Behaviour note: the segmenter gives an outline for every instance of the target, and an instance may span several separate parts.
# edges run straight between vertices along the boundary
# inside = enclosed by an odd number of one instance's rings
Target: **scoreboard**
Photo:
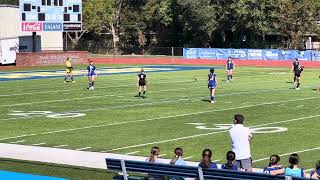
[[[38,32],[45,31],[82,31],[82,0],[20,0],[19,3],[20,15],[21,27],[22,31]]]

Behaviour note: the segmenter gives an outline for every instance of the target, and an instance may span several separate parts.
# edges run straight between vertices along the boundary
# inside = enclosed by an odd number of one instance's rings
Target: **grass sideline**
[[[187,123],[202,123],[209,128],[215,128],[214,124],[230,124],[234,113],[243,113],[246,118],[245,122],[246,126],[279,127],[289,128],[286,132],[263,134],[254,134],[252,145],[253,160],[264,159],[273,154],[287,154],[292,152],[301,151],[301,165],[307,169],[313,168],[316,161],[320,159],[319,150],[303,151],[310,149],[320,147],[320,140],[314,135],[318,130],[316,125],[319,121],[320,97],[318,91],[312,90],[320,86],[318,69],[306,69],[302,78],[301,92],[291,89],[292,74],[289,68],[276,68],[238,67],[234,73],[235,81],[230,83],[225,82],[225,73],[223,69],[216,70],[220,84],[217,90],[217,103],[212,105],[205,101],[208,97],[208,91],[206,86],[207,70],[202,70],[167,72],[148,73],[149,90],[146,99],[140,99],[133,97],[136,93],[136,74],[118,74],[98,77],[95,91],[86,90],[87,80],[83,77],[76,77],[76,83],[63,85],[63,77],[46,79],[1,82],[1,95],[7,94],[12,96],[0,96],[0,121],[2,128],[0,139],[31,134],[40,134],[29,136],[0,140],[1,143],[17,142],[28,145],[41,143],[45,146],[50,147],[66,144],[66,149],[76,149],[86,147],[92,147],[86,151],[107,151],[123,154],[136,152],[135,155],[148,156],[151,145],[158,145],[161,149],[162,158],[171,158],[175,147],[180,146],[184,147],[185,157],[192,157],[188,160],[199,161],[202,149],[213,148],[214,160],[219,163],[224,163],[225,154],[230,148],[229,134],[220,129],[199,129],[193,124]],[[30,164],[17,161],[11,162],[0,160],[0,169],[22,172],[56,176],[61,178],[65,172],[70,179],[86,177],[92,171],[65,167],[55,167],[39,164]],[[56,113],[74,112],[87,114],[77,118],[52,118],[42,115],[25,118],[7,115],[13,111],[50,111]],[[263,167],[267,164],[267,160],[262,160],[254,163],[254,167]],[[96,173],[93,179],[103,179],[108,173]],[[63,65],[51,67],[39,67],[39,69],[63,69]],[[287,155],[282,155],[281,164],[287,165]],[[120,67],[121,65],[100,65],[96,67]],[[62,132],[43,134],[40,133],[67,130]]]

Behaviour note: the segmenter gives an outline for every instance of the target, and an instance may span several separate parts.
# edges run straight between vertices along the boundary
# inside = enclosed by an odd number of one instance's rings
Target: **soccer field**
[[[254,163],[253,167],[263,167],[267,165],[268,157],[273,154],[281,155],[281,164],[287,165],[287,155],[293,152],[298,152],[301,157],[301,166],[307,169],[313,168],[316,161],[320,159],[320,140],[317,136],[320,119],[320,91],[314,90],[320,86],[319,69],[306,69],[302,77],[301,91],[293,89],[291,68],[266,68],[238,67],[234,73],[234,81],[227,83],[224,67],[215,67],[219,83],[219,87],[216,92],[216,104],[210,104],[207,86],[207,75],[210,67],[196,66],[145,66],[148,80],[148,90],[145,99],[134,97],[137,93],[136,83],[139,67],[127,66],[113,66],[105,69],[106,65],[97,65],[99,74],[94,91],[87,90],[87,79],[82,76],[75,76],[76,83],[63,83],[63,71],[41,71],[33,72],[25,71],[24,76],[11,72],[1,73],[0,116],[1,127],[0,136],[0,142],[84,150],[84,151],[107,152],[144,156],[148,156],[151,146],[159,146],[163,158],[171,158],[175,147],[184,147],[184,155],[188,160],[200,161],[202,149],[209,148],[213,150],[213,159],[219,163],[225,162],[225,154],[231,147],[228,130],[233,121],[233,115],[239,113],[245,115],[245,125],[250,127],[255,131],[251,146]],[[7,81],[11,78],[21,78],[29,77],[23,80]],[[31,73],[42,73],[42,76],[33,77]],[[79,69],[76,74],[83,74]]]

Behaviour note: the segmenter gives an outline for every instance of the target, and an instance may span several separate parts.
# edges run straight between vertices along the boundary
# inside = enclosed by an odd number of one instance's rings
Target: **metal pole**
[[[204,180],[203,172],[201,167],[198,167],[198,170],[199,180]]]
[[[171,51],[172,53],[172,64],[174,64],[174,47],[173,46]]]
[[[67,34],[69,32],[65,32],[65,44],[66,48],[65,46],[65,51],[68,51],[68,47]]]
[[[121,162],[121,166],[123,175],[123,179],[126,180],[128,180],[128,178],[126,170],[125,162],[122,158]]]
[[[32,52],[36,52],[36,32],[32,32]]]

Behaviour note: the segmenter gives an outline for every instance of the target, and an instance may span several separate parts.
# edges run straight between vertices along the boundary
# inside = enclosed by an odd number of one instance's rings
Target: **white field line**
[[[140,104],[133,104],[118,106],[114,106],[104,107],[85,109],[81,110],[71,111],[65,112],[68,113],[87,112],[90,111],[104,110],[120,108],[124,108],[141,106],[148,105],[153,105],[167,103],[182,101],[186,101],[196,99],[194,100],[198,100],[199,98],[203,99],[203,96],[198,96],[200,97],[187,98],[183,98],[172,100],[156,102],[155,103],[151,102],[144,103]],[[267,92],[278,91],[283,90],[287,90],[286,88],[280,89],[282,88],[273,88],[275,89],[270,89],[266,90],[266,89],[261,90],[247,91],[238,92],[234,93],[230,93],[220,94],[219,97],[229,96],[236,95],[249,94],[253,94]],[[1,122],[1,118],[0,120]]]
[[[283,154],[278,155],[281,157],[281,156],[285,156],[295,153],[300,153],[307,152],[311,151],[320,150],[320,147],[315,147],[317,148],[313,148],[297,151],[291,152]],[[263,158],[255,160],[252,162],[257,162],[265,160],[267,160],[270,158],[268,157],[264,158]]]
[[[75,150],[79,151],[84,150],[91,149],[91,147],[85,147],[76,149]]]
[[[55,148],[59,148],[69,146],[67,144],[63,144],[63,145],[52,146]]]
[[[9,107],[20,106],[36,104],[41,104],[55,102],[64,102],[67,100],[65,99],[58,99],[56,100],[41,101],[35,102],[21,103],[13,104],[1,105],[0,107]],[[68,99],[68,101],[73,100],[93,99],[105,97],[115,97],[119,95],[125,95],[132,94],[134,95],[136,93],[125,93],[121,94],[116,94],[108,95],[94,96],[84,97],[74,98]],[[152,92],[162,92],[175,91],[187,89],[184,86],[184,88],[170,89],[154,91],[149,91],[149,93]]]
[[[241,103],[244,104],[249,104],[251,102],[243,102],[245,103]]]
[[[70,91],[70,89],[65,89],[61,90],[49,91],[45,91],[37,92],[39,91],[23,93],[9,94],[0,94],[0,97],[7,97],[16,96],[25,95],[42,94],[53,94],[61,92],[69,92],[68,94],[73,93],[71,92]],[[149,84],[149,86],[152,85],[160,84],[164,84],[179,83],[185,83],[190,82],[188,83],[194,82],[189,80],[187,81],[168,81],[160,83],[155,83]],[[116,86],[111,85],[107,86],[100,86],[96,87],[99,89],[110,88],[124,87],[128,87],[128,85],[120,85]],[[83,88],[82,88],[80,88],[78,89],[72,91],[83,90]],[[131,87],[135,87],[135,84],[133,84],[129,86]]]
[[[302,107],[305,105],[300,105],[298,106],[297,107],[297,108]]]
[[[182,98],[174,100],[170,99],[169,101],[162,101],[154,103],[149,102],[140,104],[130,104],[128,105],[104,107],[87,109],[82,110],[78,110],[65,112],[65,113],[82,112],[92,111],[103,110],[113,109],[122,108],[135,107],[147,105],[153,105],[167,103],[182,101],[194,99],[203,98],[202,95],[201,97],[191,98],[192,99]],[[271,89],[265,89],[261,90],[247,91],[234,93],[230,93],[220,94],[219,97],[235,95],[248,94],[255,94],[261,92],[269,92],[283,90],[287,90],[284,88],[282,89],[278,88],[275,88]],[[7,121],[24,119],[28,119],[36,117],[40,117],[44,115],[34,115],[32,116],[22,117],[12,118],[8,118],[0,119],[0,121]],[[232,103],[231,101],[229,102],[224,102],[227,103]]]
[[[294,99],[283,101],[279,101],[269,102],[258,104],[252,105],[248,105],[236,107],[227,108],[218,110],[212,110],[204,111],[189,113],[175,115],[160,117],[147,119],[141,120],[130,121],[114,123],[98,125],[81,127],[77,128],[66,129],[53,131],[38,133],[23,135],[11,137],[1,138],[0,141],[12,139],[18,139],[16,138],[35,136],[53,134],[57,133],[74,131],[87,129],[96,128],[106,127],[110,126],[127,124],[145,122],[149,121],[153,121],[163,119],[168,119],[172,118],[189,116],[208,113],[225,111],[239,109],[254,107],[260,106],[269,105],[280,103],[292,102],[305,100],[316,99],[320,98],[320,97],[307,97],[309,98]],[[212,133],[204,133],[206,134],[195,135],[195,137],[199,136],[208,135]],[[316,117],[320,116],[320,115],[315,115],[317,116],[311,116],[308,118]],[[217,132],[213,133],[214,134]]]
[[[162,157],[168,155],[166,154],[162,154],[158,155],[158,157]]]
[[[47,144],[44,142],[41,143],[32,144],[30,145],[37,146]]]
[[[67,89],[62,89],[64,90],[46,91],[39,92],[37,91],[24,93],[6,94],[0,94],[0,97],[7,97],[16,96],[25,95],[42,94],[53,94],[61,92],[68,92],[71,90]],[[191,80],[185,81],[168,81],[166,80],[165,82],[157,83],[149,83],[148,86],[156,85],[160,84],[164,84],[181,83],[191,83],[195,81],[189,81]],[[96,88],[100,89],[111,88],[124,87],[128,87],[128,85],[118,85],[116,86],[108,84],[108,86],[99,86]],[[263,81],[266,82],[272,82],[283,81],[281,80],[273,80],[269,81]],[[255,83],[257,82],[247,82],[244,84],[250,84]],[[134,84],[133,84],[129,87],[133,87],[136,85]],[[83,88],[79,88],[81,89],[76,89],[79,90],[83,90]],[[241,81],[240,84],[242,84]],[[237,85],[239,84],[238,82]],[[163,81],[162,79],[161,81]]]
[[[8,143],[15,144],[25,142],[25,140],[22,140],[18,141],[10,142]]]
[[[135,151],[131,152],[125,154],[127,155],[131,155],[139,153],[141,151]]]
[[[177,138],[170,139],[147,143],[134,145],[122,147],[112,149],[106,152],[108,152],[116,151],[120,150],[133,148],[140,147],[144,146],[157,144],[164,143],[181,140],[190,139],[204,136],[223,133],[230,131],[228,130],[224,130],[222,131],[213,132],[207,133],[199,134],[188,136],[181,137]],[[269,125],[284,123],[289,122],[297,121],[305,119],[309,119],[317,117],[320,117],[320,113],[319,115],[317,115],[292,119],[281,121],[271,123],[267,123],[251,126],[249,127],[251,128],[255,127],[259,127]]]
[[[44,85],[58,85],[63,84],[63,81],[58,81],[60,82],[52,83],[41,83],[37,82],[37,84],[32,84],[24,85],[24,87],[38,87]],[[167,80],[162,78],[164,77],[172,77],[172,75],[157,75],[155,76],[148,76],[149,78],[147,79],[162,80]],[[251,77],[266,76],[273,76],[269,74],[258,74],[260,75],[251,76],[253,75],[247,76],[236,76],[239,78]],[[118,79],[112,78],[114,80],[129,80],[133,79],[135,80],[137,79],[133,76],[129,76],[131,77],[123,78],[116,78]],[[186,75],[188,76],[182,75],[173,75],[176,77],[183,77],[192,78],[195,76],[193,75]],[[252,70],[240,70],[242,71],[237,71],[241,73],[245,72],[252,72]],[[34,81],[46,79],[44,78],[40,79],[29,79]],[[3,89],[8,89],[8,87],[0,87],[0,89],[5,88]],[[131,74],[121,74],[124,75],[134,75],[135,73]],[[161,72],[149,72],[152,73],[163,73]],[[180,72],[178,71],[167,71],[170,72]],[[60,77],[62,78],[65,76],[63,75]],[[115,75],[120,75],[118,74],[112,74]],[[81,79],[81,76],[77,76],[80,77]],[[13,88],[16,89],[16,87]],[[200,70],[202,69],[197,69]],[[35,73],[37,73],[36,71]],[[102,76],[104,76],[103,74]],[[160,77],[157,77],[158,76]]]
[[[190,157],[185,157],[182,159],[186,160],[190,159],[194,156],[188,156]]]
[[[64,102],[67,100],[65,99],[60,99],[56,100],[42,101],[37,102],[33,102],[21,103],[13,104],[1,105],[0,107],[9,107],[20,106],[36,104],[41,104],[55,102]],[[75,100],[92,99],[106,97],[117,97],[120,95],[133,95],[136,93],[122,93],[124,94],[120,94],[104,95],[83,97],[67,99],[70,101],[71,100]],[[174,91],[185,90],[186,88],[185,86],[184,88],[170,89],[154,91],[149,91],[149,93],[156,92],[167,92]],[[250,92],[267,92],[278,89],[279,91],[279,88],[274,88],[276,89],[268,90],[255,90]],[[247,93],[251,91],[247,91],[245,92],[239,92],[242,93]],[[201,88],[197,86],[195,87],[190,87],[193,88]],[[236,94],[240,94],[238,93],[233,93]],[[188,89],[190,89],[189,87]],[[287,90],[286,88],[285,90]],[[230,94],[232,94],[231,92]]]
[[[315,169],[313,168],[309,169],[306,169],[305,172],[309,172]]]

